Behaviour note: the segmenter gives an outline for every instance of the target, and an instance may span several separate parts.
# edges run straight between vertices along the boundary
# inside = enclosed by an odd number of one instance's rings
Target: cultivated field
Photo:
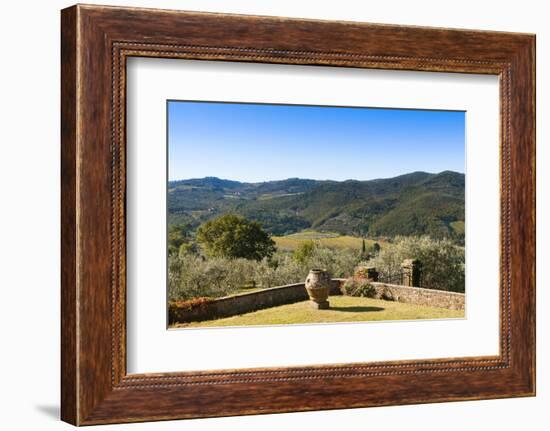
[[[276,243],[278,249],[286,251],[294,251],[299,245],[305,241],[313,240],[321,245],[331,248],[336,249],[350,248],[353,249],[360,250],[362,246],[362,238],[346,235],[341,235],[337,233],[318,232],[311,230],[307,230],[301,232],[284,236],[273,236],[272,238]],[[384,245],[384,241],[365,239],[367,249],[377,242],[382,246]]]

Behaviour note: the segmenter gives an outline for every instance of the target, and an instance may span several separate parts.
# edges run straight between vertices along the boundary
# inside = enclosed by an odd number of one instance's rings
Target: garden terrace
[[[241,326],[256,325],[272,325],[357,322],[429,319],[450,318],[464,318],[464,310],[454,310],[363,297],[342,296],[330,296],[330,308],[325,310],[318,310],[313,308],[309,300],[268,308],[230,317],[199,322],[179,323],[172,324],[171,328]]]
[[[332,322],[380,320],[401,320],[449,317],[464,317],[464,294],[376,282],[371,282],[372,290],[369,298],[349,296],[344,287],[346,279],[332,279],[330,293],[330,310],[315,310],[307,311],[305,307],[312,308],[303,282],[228,296],[216,299],[206,299],[194,301],[174,301],[169,304],[169,322],[171,326],[184,325],[193,322],[201,322],[199,326],[240,325],[245,325],[247,320],[257,320],[263,317],[267,319],[255,324],[310,323],[327,321]],[[383,313],[373,313],[375,306],[377,311],[386,311]],[[302,316],[306,321],[294,321]],[[227,319],[238,315],[240,319]]]

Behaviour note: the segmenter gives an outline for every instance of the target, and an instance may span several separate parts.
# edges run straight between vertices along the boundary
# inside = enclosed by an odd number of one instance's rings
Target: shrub
[[[171,300],[184,300],[199,297],[219,297],[227,295],[241,289],[253,280],[254,268],[254,261],[243,259],[205,259],[197,256],[185,255],[170,255],[168,262],[168,295]]]
[[[367,280],[358,278],[350,277],[344,284],[344,291],[346,295],[358,297],[365,297],[374,298],[376,295],[376,290],[372,284]]]
[[[172,301],[169,305],[176,308],[183,309],[189,311],[200,308],[204,308],[207,305],[212,302],[212,298],[199,297],[184,301],[180,300],[181,301]]]

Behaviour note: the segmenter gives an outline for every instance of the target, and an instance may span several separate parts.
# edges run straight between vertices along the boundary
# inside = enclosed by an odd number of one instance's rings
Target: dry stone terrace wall
[[[169,319],[170,323],[178,322],[180,323],[198,321],[233,316],[261,309],[303,301],[308,299],[307,291],[305,289],[305,283],[296,283],[262,290],[219,298],[192,308],[179,307],[171,304],[169,307]]]
[[[457,310],[464,310],[465,304],[465,295],[462,293],[451,292],[438,290],[389,284],[378,282],[369,283],[375,288],[375,298],[413,304]]]
[[[296,283],[248,293],[244,293],[211,300],[194,307],[179,306],[175,304],[169,304],[169,324],[200,321],[233,316],[271,307],[299,302],[308,299],[304,283]],[[375,290],[375,298],[422,305],[452,309],[464,309],[465,294],[450,292],[376,282],[370,282]],[[332,279],[330,295],[342,295],[342,287],[346,279]]]

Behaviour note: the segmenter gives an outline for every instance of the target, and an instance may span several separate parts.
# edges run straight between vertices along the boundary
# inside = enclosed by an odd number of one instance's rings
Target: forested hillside
[[[285,180],[256,183],[245,183],[211,177],[168,182],[168,215],[170,224],[187,224],[193,230],[205,221],[226,213],[235,213],[260,222],[266,231],[274,235],[284,235],[307,229],[352,235],[376,237],[427,234],[435,238],[450,237],[462,243],[464,236],[464,202],[465,174],[449,171],[436,174],[416,172],[392,178],[366,181],[349,180],[340,182],[293,178]]]

